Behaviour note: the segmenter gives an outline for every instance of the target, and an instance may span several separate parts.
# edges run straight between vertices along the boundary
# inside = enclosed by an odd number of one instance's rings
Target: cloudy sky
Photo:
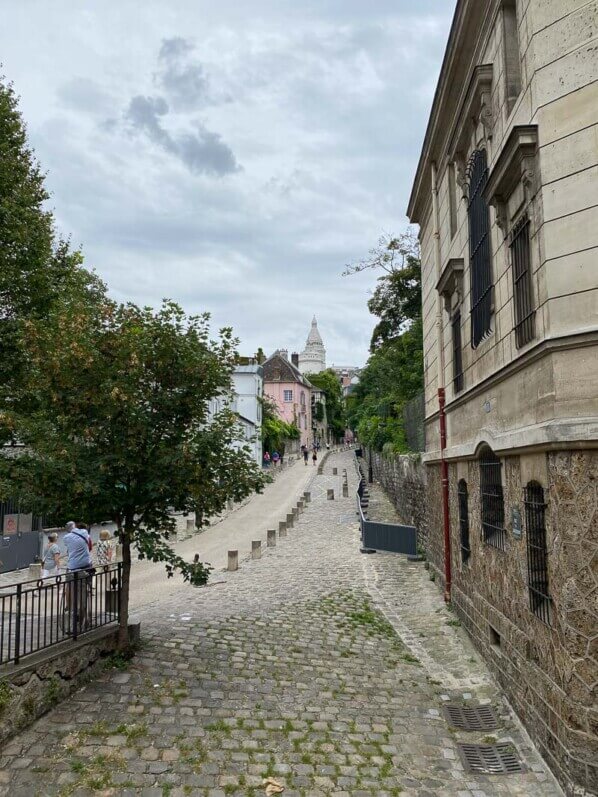
[[[0,36],[0,60],[4,75],[16,85],[31,141],[47,174],[59,230],[83,246],[87,264],[97,270],[116,298],[155,305],[165,296],[179,301],[188,312],[211,311],[216,326],[233,325],[244,353],[283,347],[302,348],[313,313],[317,315],[330,362],[359,365],[365,360],[373,320],[365,307],[375,276],[341,277],[344,264],[364,256],[381,233],[404,230],[406,207],[455,2],[447,0],[147,0],[4,0]]]

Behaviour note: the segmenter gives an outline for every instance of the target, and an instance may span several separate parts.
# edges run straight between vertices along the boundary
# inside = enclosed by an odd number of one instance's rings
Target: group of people
[[[265,468],[269,468],[271,464],[275,466],[283,463],[283,454],[279,454],[277,450],[274,450],[271,455],[269,451],[265,451],[263,458]]]
[[[67,532],[63,539],[67,554],[67,562],[66,571],[71,572],[77,570],[91,570],[95,566],[103,566],[108,565],[112,562],[114,553],[112,545],[110,532],[106,529],[101,529],[98,541],[94,547],[88,527],[85,523],[70,521],[66,524]],[[58,534],[54,532],[48,534],[48,543],[44,551],[42,577],[47,578],[59,575],[61,571],[61,550],[58,544]]]
[[[309,456],[309,448],[305,445],[301,445],[301,452],[303,457],[304,463],[307,467]],[[318,452],[320,447],[319,444],[315,444],[312,448],[312,463],[315,467],[318,457]]]

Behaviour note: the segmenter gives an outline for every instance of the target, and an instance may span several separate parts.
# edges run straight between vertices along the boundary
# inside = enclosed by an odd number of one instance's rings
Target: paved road
[[[191,561],[195,553],[199,553],[202,561],[209,562],[215,569],[211,580],[218,580],[219,574],[227,565],[228,550],[239,550],[240,559],[246,558],[251,550],[251,540],[262,539],[265,546],[267,528],[278,528],[278,521],[284,519],[314,478],[316,469],[310,464],[306,468],[302,462],[296,462],[276,475],[275,481],[267,486],[262,494],[253,496],[249,502],[235,510],[221,521],[193,537],[174,545],[178,554]],[[178,578],[167,579],[164,565],[143,561],[134,563],[132,572],[131,609],[136,610],[146,603],[188,592],[189,587]]]
[[[353,498],[338,500],[340,481],[329,472],[334,463],[348,468],[355,486],[349,454],[336,455],[312,487],[313,502],[296,527],[259,561],[247,561],[237,573],[224,574],[222,584],[166,596],[140,609],[145,646],[127,670],[110,669],[6,745],[0,756],[0,794],[12,797],[111,795],[233,797],[264,795],[263,778],[272,777],[285,786],[284,797],[397,797],[490,797],[497,795],[556,797],[561,793],[509,710],[491,677],[449,612],[421,564],[390,555],[360,556]],[[498,776],[467,773],[459,756],[458,743],[503,740],[525,765],[522,773]],[[498,715],[497,729],[481,733],[463,732],[450,727],[441,710],[447,701],[465,706],[491,702]],[[326,488],[336,487],[337,501],[326,501]]]

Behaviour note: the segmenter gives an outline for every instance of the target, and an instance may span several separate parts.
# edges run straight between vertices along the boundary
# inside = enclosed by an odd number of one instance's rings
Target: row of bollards
[[[278,531],[278,537],[282,539],[287,537],[287,532],[294,527],[295,522],[311,500],[311,492],[305,491],[302,498],[298,500],[296,507],[293,507],[292,511],[286,515],[286,520],[279,522]],[[230,550],[228,553],[228,564],[227,571],[232,572],[237,571],[239,567],[239,555],[238,550]],[[262,540],[253,540],[251,550],[251,559],[254,560],[260,559],[262,555]],[[268,529],[266,543],[267,547],[275,547],[277,540],[277,533],[276,529]]]

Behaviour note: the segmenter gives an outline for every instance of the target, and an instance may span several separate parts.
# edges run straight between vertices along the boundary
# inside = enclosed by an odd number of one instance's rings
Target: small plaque
[[[519,507],[512,507],[512,530],[514,538],[521,538],[522,534],[522,523],[521,512]]]

